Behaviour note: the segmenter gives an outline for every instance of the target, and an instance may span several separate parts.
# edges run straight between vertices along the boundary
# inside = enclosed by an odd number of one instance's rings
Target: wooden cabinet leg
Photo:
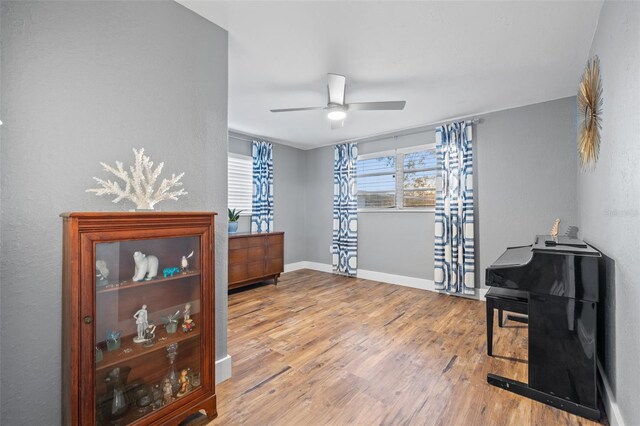
[[[278,281],[278,279],[279,275],[275,275],[274,278],[274,283],[277,287]]]

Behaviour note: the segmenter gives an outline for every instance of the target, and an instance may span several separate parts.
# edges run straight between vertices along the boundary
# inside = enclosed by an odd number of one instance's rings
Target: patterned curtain
[[[272,143],[261,141],[253,141],[252,146],[253,168],[253,192],[252,209],[251,232],[271,232],[273,229],[273,180]]]
[[[434,279],[436,289],[459,294],[475,295],[474,205],[473,176],[472,123],[459,122],[436,128],[437,162],[440,176],[436,196],[435,229],[435,262]]]
[[[357,199],[356,184],[357,144],[353,143],[335,145],[334,178],[333,219],[333,272],[351,276],[356,275],[357,269]]]

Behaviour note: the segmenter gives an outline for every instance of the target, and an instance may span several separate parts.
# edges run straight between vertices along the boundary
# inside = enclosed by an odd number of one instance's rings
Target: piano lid
[[[531,249],[533,252],[557,254],[568,254],[599,257],[601,253],[581,240],[560,236],[555,240],[549,235],[537,235],[534,243]]]
[[[491,268],[500,267],[500,268],[523,265],[528,264],[531,260],[533,254],[531,244],[526,246],[512,247],[508,247],[506,251],[489,267]]]

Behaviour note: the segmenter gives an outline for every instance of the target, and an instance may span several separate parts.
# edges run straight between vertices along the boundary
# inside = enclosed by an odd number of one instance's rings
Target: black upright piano
[[[597,304],[599,296],[599,259],[602,255],[597,250],[580,240],[561,237],[554,239],[550,236],[539,235],[532,245],[508,248],[486,271],[486,285],[521,290],[529,292],[528,312],[529,320],[528,367],[528,384],[491,374],[486,377],[490,384],[587,418],[600,419],[600,412],[598,408],[596,359],[597,353]]]

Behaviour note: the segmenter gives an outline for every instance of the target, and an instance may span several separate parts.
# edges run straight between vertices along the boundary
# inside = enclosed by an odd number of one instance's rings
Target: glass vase
[[[178,343],[173,343],[167,347],[168,356],[170,364],[168,372],[165,376],[164,379],[169,381],[171,384],[172,394],[176,394],[180,388],[179,375],[176,370],[175,363],[175,359],[177,355]]]
[[[131,367],[116,367],[107,374],[105,381],[107,388],[107,392],[105,397],[100,404],[100,411],[104,420],[111,421],[118,419],[125,415],[129,408],[129,399],[126,390],[126,386],[128,375],[131,371]]]

